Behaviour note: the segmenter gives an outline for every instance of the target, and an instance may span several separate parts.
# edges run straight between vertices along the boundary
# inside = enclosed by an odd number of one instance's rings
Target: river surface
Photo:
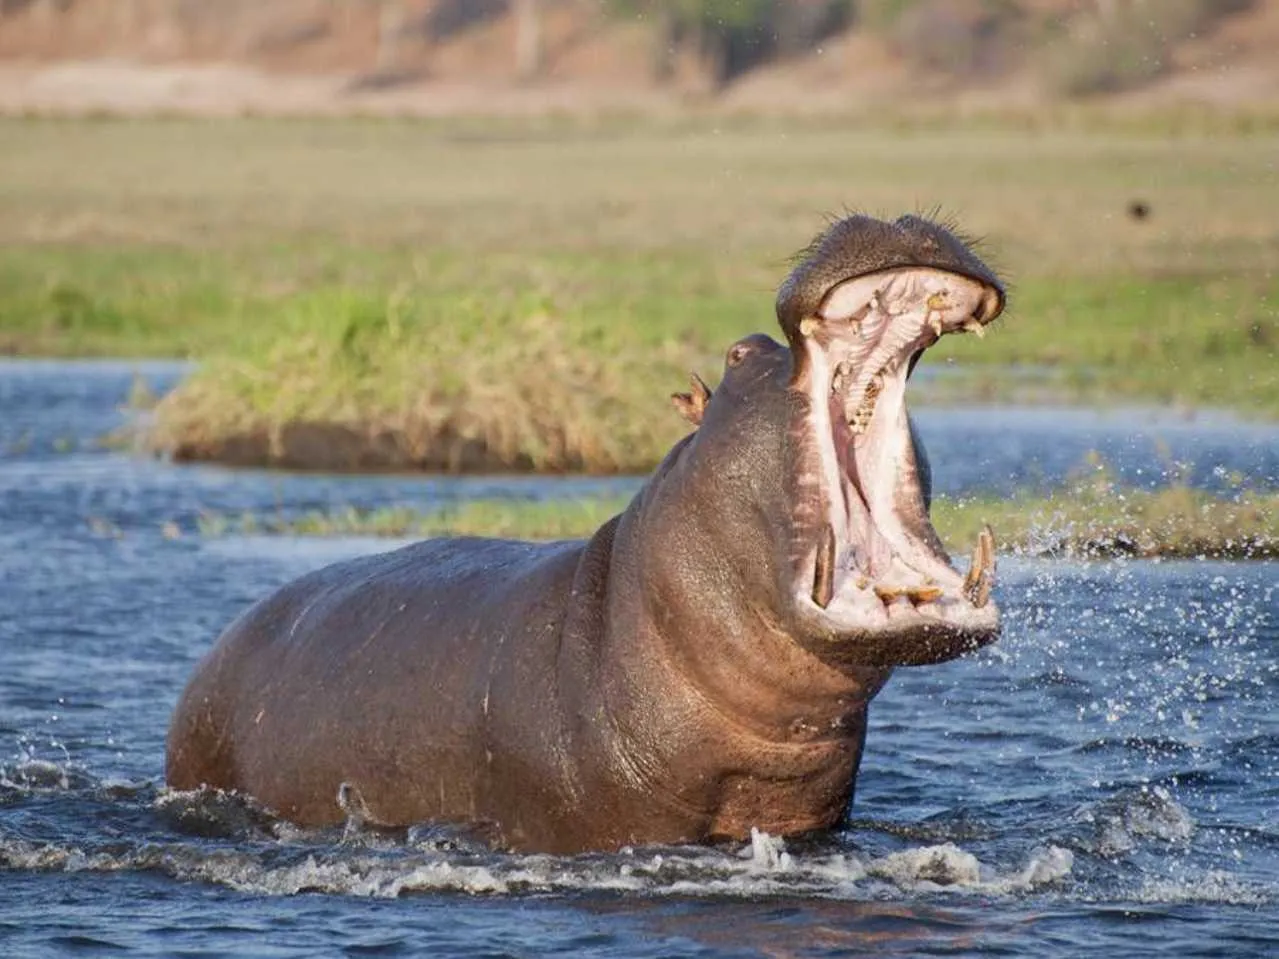
[[[855,808],[846,827],[822,842],[789,845],[763,834],[738,847],[645,849],[569,858],[492,853],[461,833],[425,827],[387,835],[349,829],[305,833],[234,801],[167,792],[162,785],[163,742],[169,714],[191,669],[223,626],[247,604],[308,569],[388,542],[194,535],[200,512],[298,511],[342,505],[420,504],[477,496],[549,497],[633,488],[634,481],[321,477],[176,466],[100,449],[97,439],[116,426],[135,369],[162,391],[181,371],[171,364],[0,362],[0,956],[610,955],[614,956],[1081,955],[1277,956],[1279,946],[1279,565],[1269,563],[1003,560],[996,594],[1006,612],[1005,638],[979,655],[943,666],[901,670],[875,702]],[[1181,475],[1201,486],[1279,488],[1279,427],[1169,411],[925,410],[919,416],[941,492],[1060,486],[1093,449],[1128,481],[1152,486]]]

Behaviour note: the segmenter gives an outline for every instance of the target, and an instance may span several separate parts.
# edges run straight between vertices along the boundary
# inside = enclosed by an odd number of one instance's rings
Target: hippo
[[[1005,286],[953,227],[911,214],[890,222],[854,214],[834,222],[800,255],[775,300],[785,344],[758,333],[731,345],[713,393],[699,378],[673,401],[695,428],[675,444],[625,509],[584,541],[540,542],[443,537],[313,571],[252,606],[230,625],[196,669],[175,710],[167,742],[166,777],[171,788],[233,790],[306,827],[360,821],[395,828],[429,821],[479,829],[499,848],[565,854],[648,845],[739,841],[756,829],[787,838],[837,827],[850,808],[866,733],[868,704],[896,668],[945,662],[994,641],[999,633],[993,536],[983,529],[964,574],[954,567],[930,522],[931,469],[904,406],[907,380],[923,352],[945,334],[983,331],[1005,308]]]

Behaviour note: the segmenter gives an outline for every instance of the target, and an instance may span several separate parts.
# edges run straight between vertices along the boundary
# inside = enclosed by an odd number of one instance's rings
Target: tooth
[[[812,598],[817,605],[824,609],[829,605],[833,596],[833,579],[835,560],[835,539],[832,527],[828,523],[823,530],[816,557]]]
[[[806,317],[800,322],[799,329],[802,336],[807,337],[811,336],[817,328],[818,324],[817,320],[812,317]]]
[[[874,587],[874,592],[883,603],[890,603],[904,596],[913,604],[932,602],[940,598],[943,594],[942,589],[934,585],[917,587],[887,586],[876,583]]]
[[[851,363],[848,361],[844,361],[836,366],[835,373],[832,379],[832,392],[842,392],[847,385],[848,378],[851,373]]]
[[[982,529],[974,548],[969,569],[962,588],[963,593],[975,607],[982,608],[987,605],[994,582],[995,568],[994,537],[991,528],[987,525]]]
[[[963,329],[967,332],[974,333],[980,338],[984,337],[985,333],[985,329],[984,325],[974,318],[971,318],[963,324]]]
[[[949,305],[949,297],[947,292],[943,290],[935,293],[929,296],[926,302],[928,310],[943,310]]]
[[[944,334],[944,324],[943,315],[938,312],[930,312],[928,315],[928,323],[938,338]]]
[[[908,590],[901,587],[892,587],[876,584],[874,587],[874,592],[879,599],[886,604],[891,602],[904,595],[908,595]]]

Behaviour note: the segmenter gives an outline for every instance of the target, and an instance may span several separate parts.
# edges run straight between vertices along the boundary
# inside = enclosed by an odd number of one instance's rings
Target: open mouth
[[[801,602],[833,634],[926,626],[992,639],[998,628],[998,611],[989,599],[994,577],[994,540],[988,528],[980,535],[966,576],[954,568],[930,522],[905,403],[905,388],[910,371],[922,352],[949,333],[970,332],[979,335],[1001,309],[1001,294],[980,281],[937,269],[905,268],[854,278],[832,288],[815,315],[802,320],[799,327],[808,362],[811,406],[809,427],[816,442],[825,516],[811,551],[811,576],[800,575]]]

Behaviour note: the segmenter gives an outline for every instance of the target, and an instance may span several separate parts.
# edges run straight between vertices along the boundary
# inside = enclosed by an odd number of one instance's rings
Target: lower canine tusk
[[[988,603],[994,582],[995,568],[994,535],[989,525],[984,525],[974,547],[969,569],[963,585],[963,593],[975,607],[982,608]]]
[[[833,597],[833,582],[835,559],[835,539],[832,527],[828,523],[824,528],[818,547],[815,565],[812,599],[820,607],[825,609]]]

